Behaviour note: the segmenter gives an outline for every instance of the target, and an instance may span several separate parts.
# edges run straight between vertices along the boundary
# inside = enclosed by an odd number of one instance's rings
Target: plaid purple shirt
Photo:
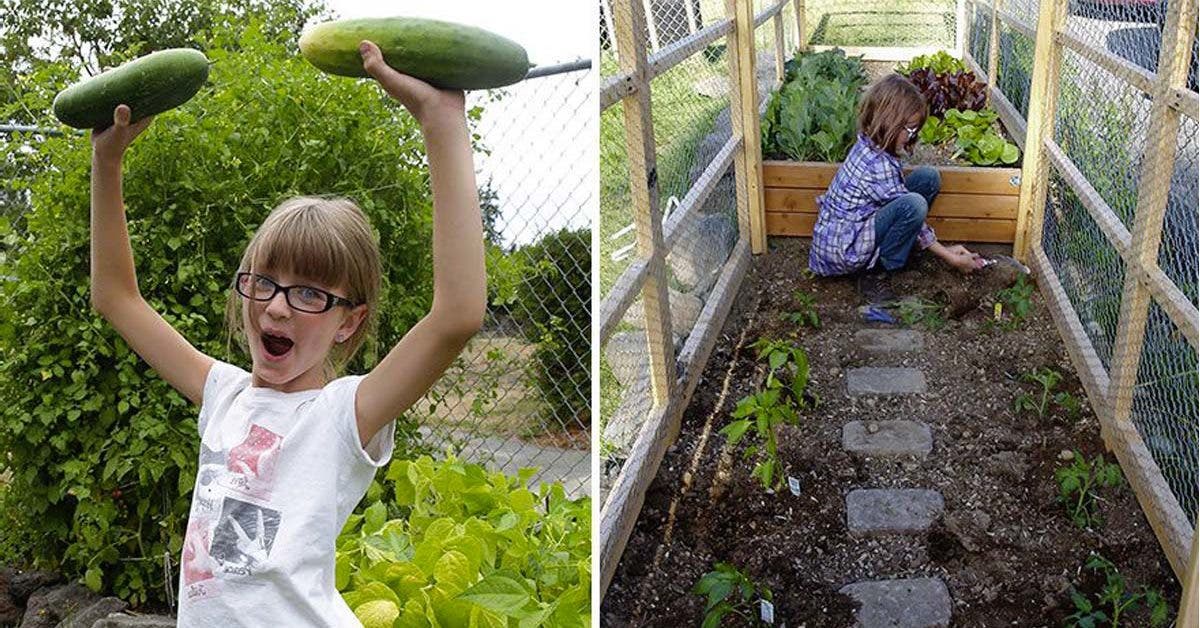
[[[872,141],[861,133],[825,193],[816,198],[819,211],[813,234],[809,265],[812,272],[824,276],[849,274],[874,265],[878,255],[875,239],[875,213],[889,202],[908,192],[903,182],[901,162],[895,157],[876,147]],[[937,240],[933,231],[926,223],[918,235],[918,243],[922,249],[930,247]]]

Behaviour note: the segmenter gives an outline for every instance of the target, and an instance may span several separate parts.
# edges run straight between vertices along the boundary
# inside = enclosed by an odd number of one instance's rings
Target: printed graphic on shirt
[[[209,536],[210,520],[206,518],[194,518],[189,520],[182,557],[182,568],[186,585],[214,578],[213,570],[216,566],[209,554]]]
[[[280,522],[280,512],[273,510],[226,496],[218,524],[214,532],[209,553],[219,566],[219,571],[224,574],[250,576],[263,567],[268,559]]]
[[[252,425],[248,434],[242,442],[229,450],[226,460],[227,467],[230,472],[227,478],[230,487],[262,500],[269,497],[275,474],[276,463],[281,447],[282,437],[258,425]]]
[[[200,514],[215,514],[220,506],[223,493],[219,487],[223,478],[227,473],[223,464],[205,464],[202,456],[197,475],[193,498],[193,516]]]

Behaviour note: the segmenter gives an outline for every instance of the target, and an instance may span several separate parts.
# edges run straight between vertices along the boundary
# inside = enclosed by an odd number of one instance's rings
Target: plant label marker
[[[1000,322],[1002,317],[1002,313],[1003,307],[1002,303],[998,302],[994,304],[994,319],[996,322]]]
[[[764,599],[760,599],[760,619],[765,623],[774,625],[774,609],[773,604],[769,601]]]
[[[791,492],[795,496],[799,496],[801,491],[801,485],[799,479],[791,476],[789,476],[787,480],[788,486]]]

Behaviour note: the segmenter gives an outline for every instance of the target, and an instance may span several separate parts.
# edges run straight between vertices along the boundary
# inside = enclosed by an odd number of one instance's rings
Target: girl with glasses
[[[252,358],[250,372],[200,353],[148,305],[139,291],[122,200],[121,166],[126,147],[150,124],[150,118],[129,125],[130,109],[123,104],[114,111],[114,126],[93,135],[91,235],[92,304],[144,360],[180,393],[199,406],[200,470],[193,494],[180,579],[179,626],[346,626],[359,624],[334,587],[335,538],[377,471],[391,460],[396,418],[426,393],[482,325],[486,297],[482,224],[461,91],[443,91],[389,68],[376,45],[363,41],[360,48],[365,70],[418,120],[425,140],[433,195],[433,298],[430,310],[367,375],[336,376],[362,345],[376,317],[381,282],[380,247],[364,213],[348,199],[303,197],[286,200],[270,213],[250,241],[230,285],[227,319],[232,334]]]
[[[924,222],[928,211],[941,186],[937,170],[927,166],[918,167],[903,178],[900,155],[911,152],[927,114],[927,106],[919,90],[902,75],[891,74],[874,82],[867,91],[860,106],[857,139],[824,195],[817,197],[818,217],[814,228],[809,264],[815,274],[826,276],[860,273],[860,288],[870,303],[883,303],[895,298],[886,290],[887,277],[903,268],[914,245],[927,249],[960,271],[968,273],[984,265],[981,257],[960,245],[946,246],[937,241],[934,231]]]

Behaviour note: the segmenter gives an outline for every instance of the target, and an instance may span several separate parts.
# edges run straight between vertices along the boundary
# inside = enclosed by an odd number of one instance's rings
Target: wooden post
[[[686,14],[689,27],[689,34],[694,34],[700,27],[697,21],[695,9],[693,2],[695,0],[684,0]]]
[[[645,45],[643,3],[633,0],[621,0],[625,10],[616,10],[615,21],[621,72],[633,78],[634,91],[623,98],[624,131],[628,156],[630,193],[636,229],[636,246],[638,255],[647,261],[648,273],[641,292],[648,345],[652,388],[652,400],[655,406],[665,406],[675,382],[675,358],[672,338],[663,241],[662,216],[659,200],[658,180]]]
[[[602,18],[608,37],[609,44],[611,49],[616,53],[616,38],[611,9],[610,0],[601,0],[600,7]]]
[[[741,153],[735,160],[735,179],[739,194],[738,199],[739,233],[749,236],[752,254],[764,253],[766,249],[765,223],[762,180],[761,137],[755,67],[754,17],[752,0],[726,0],[727,15],[734,20],[734,26],[727,38],[731,86],[731,117],[733,133],[743,139]]]
[[[1200,614],[1200,562],[1198,562],[1198,547],[1200,547],[1200,535],[1193,534],[1190,563],[1186,576],[1182,580],[1184,586],[1176,624],[1176,628],[1197,628]]]
[[[961,58],[964,56],[969,35],[967,30],[966,5],[966,0],[956,0],[955,46],[957,56]]]
[[[776,86],[783,84],[785,74],[784,64],[785,60],[784,39],[782,9],[773,16],[775,54]]]
[[[805,30],[806,20],[805,11],[806,9],[804,0],[794,0],[794,9],[796,14],[797,28],[797,52],[802,52],[806,51],[808,44],[807,38]]]
[[[1014,245],[1014,257],[1027,263],[1030,250],[1040,244],[1046,193],[1046,181],[1049,176],[1048,162],[1045,158],[1044,139],[1052,136],[1057,103],[1062,51],[1061,45],[1055,42],[1055,34],[1063,29],[1067,0],[1044,0],[1040,6],[1036,40],[1033,73],[1031,80],[1028,122],[1022,171],[1017,227]]]
[[[988,103],[990,107],[991,103],[992,86],[998,89],[997,83],[999,66],[999,31],[1001,24],[999,17],[999,11],[1003,0],[992,0],[991,4],[992,8],[991,15],[991,26],[989,34],[989,52],[987,61]]]
[[[1190,36],[1196,22],[1197,8],[1196,0],[1170,0],[1163,34],[1157,72],[1154,81],[1144,157],[1138,182],[1138,197],[1134,217],[1129,255],[1147,269],[1157,263],[1164,219],[1175,158],[1180,114],[1170,106],[1170,98],[1175,89],[1185,87],[1191,54]],[[1123,447],[1126,438],[1123,434],[1137,433],[1131,418],[1134,389],[1136,385],[1150,303],[1150,292],[1135,272],[1125,271],[1124,286],[1110,369],[1111,384],[1107,402],[1111,412],[1111,425],[1116,433],[1108,435]],[[1189,539],[1164,538],[1161,512],[1146,511],[1146,516],[1166,547],[1166,553],[1181,581],[1186,566],[1180,563]],[[1138,460],[1143,464],[1155,465],[1154,460]],[[1173,495],[1162,496],[1173,499]]]

